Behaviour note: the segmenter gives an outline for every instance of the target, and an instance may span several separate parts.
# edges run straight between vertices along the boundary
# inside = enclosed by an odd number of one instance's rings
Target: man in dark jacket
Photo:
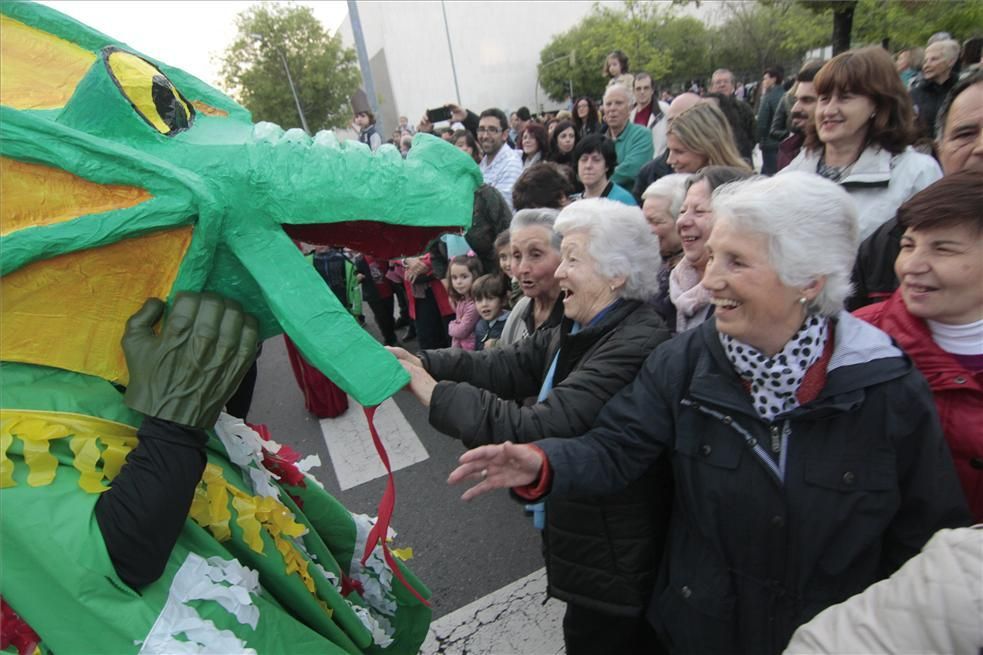
[[[818,97],[813,82],[815,75],[825,62],[818,60],[813,60],[803,65],[798,74],[796,84],[791,90],[793,102],[791,106],[789,117],[789,134],[783,138],[779,146],[777,170],[782,170],[798,155],[804,142],[806,126],[814,120],[816,106]],[[772,136],[777,136],[776,129],[777,117],[773,123]]]
[[[783,70],[779,65],[765,70],[761,83],[763,92],[757,114],[757,131],[758,141],[762,154],[762,162],[761,173],[765,175],[773,175],[777,170],[777,157],[780,140],[773,139],[770,132],[773,120],[783,96],[784,90],[781,84],[783,79]]]

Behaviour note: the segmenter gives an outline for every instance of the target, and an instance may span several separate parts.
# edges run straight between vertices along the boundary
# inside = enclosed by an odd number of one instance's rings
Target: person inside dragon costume
[[[372,153],[360,143],[339,143],[329,131],[315,135],[252,121],[246,109],[204,83],[44,6],[17,2],[0,6],[3,68],[0,83],[0,180],[4,199],[0,216],[2,335],[0,342],[0,472],[3,573],[0,582],[7,647],[58,653],[414,653],[429,627],[428,590],[385,546],[391,502],[377,520],[351,514],[323,489],[291,453],[220,410],[255,356],[257,341],[285,331],[309,360],[366,408],[376,405],[405,385],[408,375],[344,310],[292,242],[342,243],[384,258],[415,253],[437,234],[467,229],[481,172],[465,154],[433,137],[418,135],[406,160],[391,146]]]

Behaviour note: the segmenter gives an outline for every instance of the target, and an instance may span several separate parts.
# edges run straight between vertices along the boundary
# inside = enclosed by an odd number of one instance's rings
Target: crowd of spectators
[[[410,390],[428,410],[431,425],[468,447],[451,479],[476,481],[465,498],[509,486],[542,531],[550,595],[568,603],[563,626],[566,652],[874,652],[903,635],[915,650],[973,652],[983,647],[980,618],[929,624],[919,604],[929,572],[945,577],[951,596],[982,603],[983,531],[965,527],[983,521],[983,83],[978,39],[961,46],[944,34],[893,57],[881,47],[854,48],[827,61],[807,60],[789,80],[780,66],[767,67],[752,94],[727,69],[714,70],[709,86],[671,95],[617,49],[604,59],[604,96],[572,98],[569,110],[545,115],[447,105],[450,127],[401,122],[398,144],[418,130],[446,138],[475,160],[483,176],[469,233],[436,239],[425,253],[390,263],[415,323],[417,353],[386,340],[411,377]],[[969,575],[961,578],[938,562],[948,547],[921,548],[939,531],[934,543],[970,548]],[[916,591],[896,602],[904,619],[871,611],[873,601],[900,584]]]

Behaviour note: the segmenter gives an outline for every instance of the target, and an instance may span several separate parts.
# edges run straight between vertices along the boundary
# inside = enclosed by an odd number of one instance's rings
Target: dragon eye
[[[114,82],[136,111],[144,120],[161,133],[167,135],[174,135],[188,128],[194,119],[195,112],[191,105],[180,93],[166,76],[152,64],[133,54],[110,46],[103,50],[103,57],[108,71]]]

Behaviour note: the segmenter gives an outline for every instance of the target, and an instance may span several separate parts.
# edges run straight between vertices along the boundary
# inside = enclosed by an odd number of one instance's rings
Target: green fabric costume
[[[122,388],[130,379],[119,343],[126,319],[154,294],[172,303],[177,293],[210,291],[235,301],[256,318],[263,339],[286,331],[307,359],[363,405],[376,405],[402,387],[408,379],[401,366],[358,326],[291,242],[291,237],[315,243],[340,243],[384,257],[416,253],[437,233],[467,229],[480,173],[469,157],[438,139],[419,134],[406,161],[387,146],[373,154],[363,145],[252,122],[248,112],[229,98],[179,69],[167,66],[44,6],[12,1],[1,6],[4,66],[0,95],[0,157],[4,186],[0,236],[4,332],[0,350],[0,488],[4,567],[0,595],[40,636],[45,647],[59,654],[102,652],[415,653],[425,636],[431,612],[411,590],[428,597],[425,587],[400,564],[408,588],[395,579],[379,542],[364,565],[360,564],[374,520],[349,513],[278,446],[225,414],[210,432],[206,468],[187,521],[162,577],[138,593],[119,581],[92,513],[99,493],[111,483],[134,445],[141,415],[124,406]],[[279,462],[280,480],[263,462]]]

